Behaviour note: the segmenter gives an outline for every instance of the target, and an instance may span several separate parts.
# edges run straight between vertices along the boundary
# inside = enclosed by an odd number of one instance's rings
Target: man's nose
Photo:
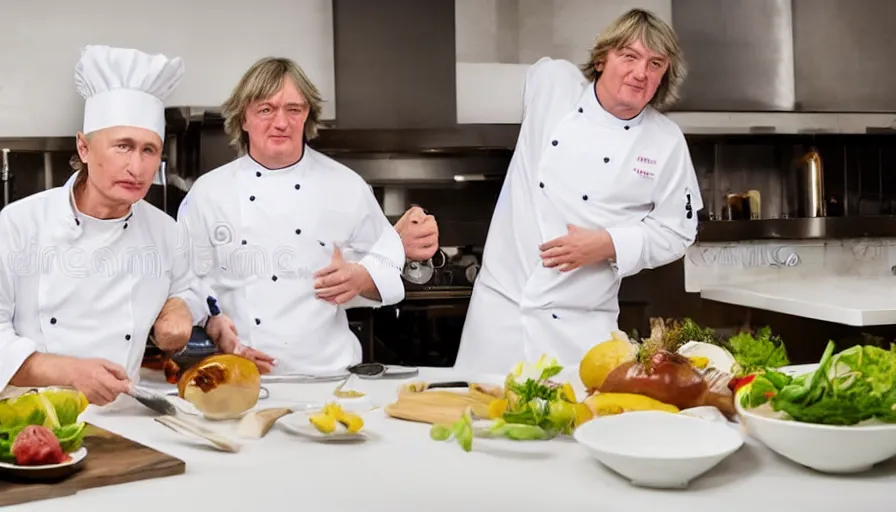
[[[283,128],[287,127],[288,123],[288,119],[286,113],[281,109],[276,109],[273,121],[273,125],[278,128]]]
[[[646,80],[648,74],[648,70],[649,62],[644,61],[646,62],[640,63],[635,67],[634,74],[634,78],[641,80]]]

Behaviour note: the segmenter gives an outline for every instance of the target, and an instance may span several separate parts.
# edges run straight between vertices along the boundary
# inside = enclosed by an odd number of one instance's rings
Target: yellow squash
[[[595,393],[584,400],[584,402],[595,416],[602,416],[620,414],[625,412],[654,410],[672,413],[678,413],[679,409],[675,406],[658,401],[643,395],[624,393]]]
[[[309,422],[319,431],[325,434],[330,434],[335,431],[337,423],[343,425],[349,433],[356,433],[362,429],[364,425],[363,419],[359,415],[344,411],[339,404],[331,403],[325,405],[321,412],[309,417]]]

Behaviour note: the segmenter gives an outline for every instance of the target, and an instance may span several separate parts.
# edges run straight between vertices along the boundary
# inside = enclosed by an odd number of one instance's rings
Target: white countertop
[[[854,326],[887,325],[896,323],[896,277],[825,276],[825,277],[794,278],[739,284],[705,287],[699,292],[702,298],[721,302]]]
[[[365,415],[366,429],[378,437],[363,444],[322,444],[300,438],[276,427],[262,440],[246,441],[239,454],[218,452],[171,431],[152,420],[152,413],[133,402],[118,411],[85,410],[85,420],[185,460],[186,474],[88,490],[73,496],[15,506],[14,511],[27,512],[73,510],[77,507],[96,512],[183,510],[211,511],[290,510],[352,511],[357,510],[443,511],[486,510],[494,511],[589,510],[614,511],[653,510],[661,499],[663,512],[710,510],[754,512],[758,510],[889,510],[896,471],[896,458],[861,476],[839,477],[820,474],[789,462],[750,440],[741,449],[683,491],[659,491],[636,488],[592,459],[585,449],[569,439],[549,440],[550,451],[525,454],[487,452],[475,447],[467,454],[454,442],[431,441],[428,425],[390,419],[379,409]],[[260,407],[283,405],[292,401],[329,400],[335,384],[270,384],[271,397],[258,403]],[[368,393],[369,401],[383,405],[395,398],[397,381],[354,381],[351,387]],[[466,377],[447,369],[422,369],[419,380],[457,380]],[[223,432],[235,432],[235,423],[208,423]]]

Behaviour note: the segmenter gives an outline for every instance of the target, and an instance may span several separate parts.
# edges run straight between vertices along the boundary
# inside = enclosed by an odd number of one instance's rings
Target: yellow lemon
[[[637,356],[637,347],[626,339],[617,338],[615,335],[612,340],[603,342],[593,347],[583,358],[580,364],[579,373],[583,385],[589,390],[599,389],[610,372],[618,366],[635,360]]]

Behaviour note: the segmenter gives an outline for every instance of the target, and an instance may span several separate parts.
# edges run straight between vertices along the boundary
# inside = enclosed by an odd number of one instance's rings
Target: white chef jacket
[[[360,340],[350,330],[345,311],[347,307],[393,305],[405,297],[400,275],[406,256],[399,236],[387,220],[368,185],[354,171],[306,146],[300,162],[282,169],[269,170],[247,155],[200,176],[179,208],[178,219],[190,234],[197,271],[210,294],[217,298],[222,312],[233,318],[241,343],[269,354],[278,361],[274,373],[323,375],[337,372],[362,361]],[[346,260],[358,262],[368,270],[383,300],[374,302],[359,296],[346,305],[337,306],[315,297],[313,273],[331,264],[334,244],[339,246]]]
[[[470,302],[455,367],[476,372],[506,374],[518,360],[535,361],[542,353],[557,357],[562,365],[577,366],[586,351],[608,338],[617,327],[619,286],[622,278],[672,262],[682,256],[695,239],[698,213],[703,203],[685,139],[677,125],[650,106],[631,120],[620,120],[601,108],[593,86],[572,62],[542,58],[528,70],[524,92],[524,111],[519,139],[492,218],[480,270]],[[568,233],[567,224],[608,231],[615,245],[616,261],[590,265],[565,273],[543,266],[538,245]]]
[[[0,210],[0,389],[4,388],[29,356],[37,351],[81,358],[104,358],[124,367],[132,380],[137,381],[149,332],[168,297],[179,297],[185,300],[197,325],[207,316],[207,307],[195,276],[191,274],[185,252],[178,249],[178,227],[172,218],[154,206],[142,200],[134,204],[127,215],[119,219],[102,220],[82,214],[75,206],[72,187],[78,176],[75,172],[64,185],[23,198]]]

